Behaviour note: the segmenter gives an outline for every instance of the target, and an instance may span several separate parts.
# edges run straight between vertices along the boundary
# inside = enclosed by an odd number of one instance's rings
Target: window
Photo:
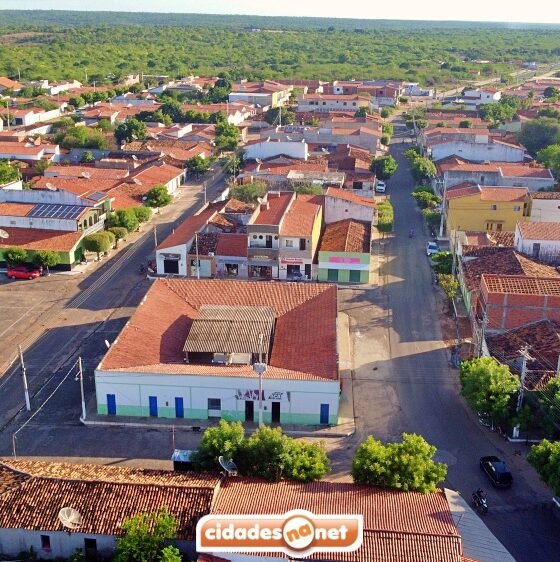
[[[257,239],[257,235],[255,233],[252,237],[253,239]]]
[[[514,207],[514,211],[519,212],[521,210],[521,206],[517,205],[515,206]]]
[[[306,250],[306,239],[302,238],[300,238],[299,243],[299,249],[303,251],[304,250]]]
[[[496,211],[497,209],[497,205],[491,205],[490,208],[491,210]]]
[[[51,550],[50,537],[49,535],[42,535],[40,536],[41,542],[41,549],[46,551],[50,551]]]
[[[221,399],[213,398],[208,398],[208,410],[221,410]]]
[[[356,106],[356,102],[353,102],[352,105],[355,106]]]
[[[263,239],[263,235],[259,235],[259,239],[262,240]]]
[[[480,177],[480,183],[484,183],[485,177],[486,176],[482,175]]]
[[[286,240],[285,243],[285,247],[287,247],[292,248],[293,246],[293,240]]]

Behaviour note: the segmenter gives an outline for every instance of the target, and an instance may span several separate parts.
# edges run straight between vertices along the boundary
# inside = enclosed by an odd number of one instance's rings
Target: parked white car
[[[433,241],[431,241],[427,243],[426,248],[426,253],[428,257],[432,257],[431,256],[436,254],[440,251],[439,247],[437,243]]]
[[[380,193],[385,193],[386,191],[386,186],[385,182],[381,181],[378,181],[376,184],[375,188],[375,192]]]

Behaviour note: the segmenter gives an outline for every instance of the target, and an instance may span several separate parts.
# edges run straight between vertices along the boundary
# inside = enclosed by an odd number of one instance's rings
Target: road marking
[[[2,332],[0,334],[0,338],[10,329],[19,322],[26,316],[34,309],[45,301],[47,297],[45,297],[40,301],[28,310],[16,320],[11,324]],[[13,308],[27,308],[25,307],[12,307]],[[6,308],[10,308],[10,307],[6,307]]]

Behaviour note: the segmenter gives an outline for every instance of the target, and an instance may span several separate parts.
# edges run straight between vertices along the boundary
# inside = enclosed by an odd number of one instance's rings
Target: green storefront
[[[346,252],[335,252],[319,251],[319,265],[318,280],[321,281],[339,283],[364,283],[366,284],[370,282],[370,263],[371,257],[369,253]]]

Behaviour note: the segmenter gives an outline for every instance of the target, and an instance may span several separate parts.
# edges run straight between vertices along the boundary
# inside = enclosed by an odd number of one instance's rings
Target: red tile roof
[[[320,244],[319,251],[326,252],[343,252],[370,253],[371,241],[371,228],[369,224],[351,219],[347,219],[326,225]]]
[[[364,541],[361,548],[351,553],[331,553],[328,560],[352,562],[374,562],[389,561],[424,562],[430,561],[447,562],[461,562],[462,549],[460,536],[454,524],[444,492],[440,490],[431,494],[397,491],[349,484],[320,481],[306,484],[284,481],[273,483],[252,479],[235,480],[229,479],[224,481],[212,511],[221,514],[245,514],[264,513],[281,514],[293,509],[304,509],[316,514],[357,513],[364,515]],[[315,554],[309,559],[324,560],[326,554]]]
[[[320,214],[321,205],[308,200],[304,197],[299,196],[292,204],[285,216],[280,229],[280,236],[312,236],[314,226]]]
[[[189,243],[195,233],[202,229],[207,223],[223,206],[223,202],[210,204],[201,210],[195,215],[189,217],[175,229],[173,233],[166,238],[157,246],[156,250],[164,249]]]
[[[48,532],[59,532],[61,528],[58,514],[61,507],[73,507],[82,515],[82,524],[78,533],[118,536],[122,534],[122,524],[124,520],[141,512],[155,512],[165,505],[178,522],[177,539],[194,540],[196,523],[200,517],[210,512],[212,500],[215,492],[215,479],[208,479],[208,485],[201,486],[199,477],[195,477],[198,485],[188,485],[185,476],[177,478],[172,472],[154,471],[133,471],[129,480],[125,471],[115,476],[117,468],[93,467],[84,470],[58,467],[50,467],[45,463],[19,463],[15,461],[7,461],[0,465],[0,479],[8,472],[19,474],[19,486],[12,485],[2,497],[0,508],[0,526],[5,529],[23,529]],[[99,479],[87,479],[86,471],[99,474]],[[34,475],[30,475],[27,470],[33,471]]]
[[[72,165],[54,165],[49,167],[44,177],[78,178],[105,180],[116,180],[125,178],[129,175],[129,171],[126,169],[102,168],[97,168],[92,166]]]
[[[446,200],[449,200],[466,197],[478,194],[480,193],[478,185],[468,182],[462,182],[462,183],[449,187],[445,190],[444,195]]]
[[[508,247],[494,247],[492,248],[482,248],[484,251],[482,255],[473,259],[472,254],[467,258],[462,260],[462,268],[465,281],[468,290],[471,291],[479,287],[481,274],[492,274],[530,276],[557,277],[560,281],[560,275],[554,267],[534,259],[525,256]]]
[[[2,227],[10,236],[6,239],[0,239],[0,247],[6,247],[17,246],[27,250],[50,250],[62,252],[69,252],[76,246],[82,236],[82,232],[76,231],[63,231],[42,229],[11,227]]]
[[[560,241],[560,222],[519,222],[517,226],[523,239],[536,240],[545,240]]]
[[[481,201],[509,202],[524,201],[528,193],[528,189],[525,187],[496,187],[480,186]]]
[[[248,239],[247,234],[237,234],[221,233],[219,237],[216,249],[216,255],[218,256],[247,257]]]
[[[143,186],[149,185],[150,188],[157,184],[166,184],[183,175],[184,171],[182,169],[166,164],[153,164],[135,173],[131,174],[131,177],[141,182]]]
[[[338,199],[342,199],[349,202],[358,204],[366,206],[371,208],[375,208],[375,200],[372,198],[357,195],[338,188],[330,187],[326,190],[325,196],[334,197]]]
[[[550,170],[534,163],[527,164],[519,163],[499,163],[499,167],[503,176],[510,177],[524,177],[547,178],[554,179]]]
[[[1,85],[4,89],[5,88],[16,90],[22,89],[24,86],[18,82],[2,76],[1,78],[0,76],[0,87]]]
[[[35,182],[32,187],[34,189],[47,189],[47,184],[53,185],[61,190],[70,192],[80,197],[87,197],[87,195],[96,192],[100,192],[105,193],[120,184],[120,180],[112,180],[92,178],[90,179],[57,178],[41,176]]]
[[[555,200],[560,199],[560,192],[556,191],[546,191],[544,192],[532,192],[530,195],[532,199],[547,200]]]
[[[27,215],[37,204],[31,203],[3,202],[0,202],[0,216],[4,216],[23,217]]]
[[[283,192],[277,193],[268,192],[266,201],[260,209],[259,213],[251,224],[270,225],[279,225],[292,200],[296,195],[292,192]],[[266,205],[267,208],[262,208]]]
[[[485,287],[488,293],[511,294],[542,295],[547,295],[560,296],[560,276],[552,277],[531,277],[519,275],[506,275],[484,274],[481,277],[481,287]]]
[[[153,284],[145,298],[110,349],[102,362],[100,369],[107,370],[125,369],[129,371],[144,366],[160,366],[161,371],[149,368],[147,372],[173,372],[175,368],[186,375],[197,365],[184,365],[183,347],[192,322],[197,316],[201,306],[207,304],[222,304],[232,306],[253,306],[265,302],[275,311],[277,319],[269,364],[271,368],[269,375],[281,378],[301,378],[301,373],[333,380],[338,380],[336,345],[337,294],[335,285],[308,283],[270,283],[237,281],[158,279]],[[221,369],[215,369],[213,365],[202,365],[203,370],[219,373]],[[224,372],[233,372],[228,366],[224,366]]]

